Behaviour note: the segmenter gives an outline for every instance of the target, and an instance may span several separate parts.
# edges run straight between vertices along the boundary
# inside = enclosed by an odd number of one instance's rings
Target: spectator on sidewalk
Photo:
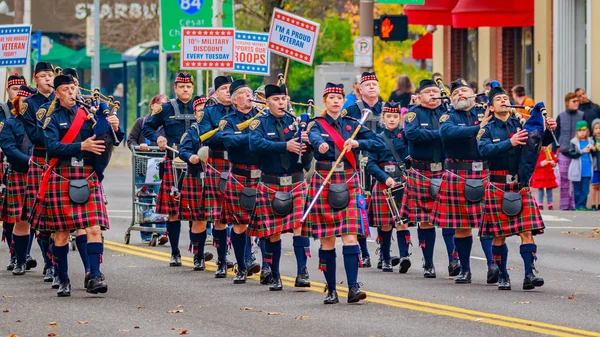
[[[547,200],[548,210],[553,210],[553,189],[558,187],[558,186],[554,172],[554,168],[557,164],[557,160],[555,156],[548,147],[544,146],[541,149],[536,167],[531,180],[531,188],[538,188],[538,194],[537,203],[540,210],[543,210],[544,194],[546,192]]]
[[[360,88],[360,81],[361,75],[356,75],[355,80],[353,84],[353,91],[347,94],[345,98],[345,102],[342,108],[342,111],[347,108],[354,104],[356,101],[361,99]]]
[[[406,75],[397,76],[396,85],[393,91],[389,97],[388,102],[392,102],[399,103],[400,107],[404,107],[408,108],[411,98],[413,94],[413,86],[410,78]]]
[[[596,147],[595,147],[587,126],[587,122],[581,120],[576,123],[576,132],[574,138],[570,140],[569,147],[569,154],[572,159],[568,169],[568,178],[573,182],[573,186],[576,210],[589,210],[587,207],[587,200],[590,188],[590,184],[593,171],[593,156],[595,156]]]
[[[524,86],[520,85],[515,85],[512,89],[512,95],[513,101],[515,105],[530,106],[535,106],[535,101],[531,98],[527,97]],[[528,119],[530,115],[525,109],[516,109],[517,112],[521,114],[523,118]]]
[[[600,106],[594,103],[588,98],[585,90],[581,88],[576,88],[575,93],[579,100],[579,111],[583,111],[584,115],[583,119],[587,122],[588,126],[592,125],[594,120],[600,117]]]

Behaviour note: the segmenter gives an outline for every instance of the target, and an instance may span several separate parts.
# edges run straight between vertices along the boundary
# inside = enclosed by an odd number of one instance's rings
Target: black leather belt
[[[492,174],[489,176],[490,182],[496,183],[511,184],[515,184],[519,182],[519,178],[517,174],[513,175],[496,175]]]
[[[261,177],[261,171],[257,169],[253,170],[248,170],[233,166],[230,169],[230,173],[237,175],[243,176],[247,178],[255,179]]]
[[[411,163],[411,167],[415,169],[422,170],[431,171],[433,172],[442,171],[444,166],[441,162],[437,163],[433,162],[420,162],[412,161]]]
[[[38,148],[34,147],[32,153],[32,155],[36,157],[40,157],[45,158],[46,156],[46,152],[45,148]]]
[[[336,162],[322,161],[317,161],[315,165],[315,169],[318,170],[327,171],[332,169],[333,165]],[[353,169],[353,168],[347,160],[343,160],[338,165],[338,169],[341,170]]]
[[[78,160],[77,158],[73,157],[71,158],[60,158],[57,164],[57,166],[61,166],[80,167],[88,166],[90,165],[89,161],[91,160],[83,158]]]
[[[446,169],[453,170],[462,170],[481,171],[485,169],[488,169],[488,163],[485,161],[460,162],[456,162],[446,161],[445,163]]]
[[[301,181],[305,179],[304,173],[301,172],[291,176],[271,176],[263,174],[262,174],[260,178],[262,183],[274,184],[284,186],[289,186]]]

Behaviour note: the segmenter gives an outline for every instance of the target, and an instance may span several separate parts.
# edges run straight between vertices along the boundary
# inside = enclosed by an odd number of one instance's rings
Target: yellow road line
[[[445,305],[404,298],[373,292],[368,292],[368,302],[380,304],[415,311],[456,318],[475,322],[488,324],[555,336],[587,336],[600,337],[600,333],[572,328],[540,322],[506,316],[494,314]],[[105,247],[111,250],[166,262],[170,260],[171,253],[152,250],[147,248],[133,246],[111,241],[105,241]],[[311,281],[312,287],[302,289],[321,293],[325,286],[324,283]],[[285,286],[293,287],[296,278],[281,276],[282,282]],[[189,267],[193,267],[193,259],[189,257],[182,257],[182,264]],[[207,261],[207,271],[216,271],[216,264]],[[342,287],[338,287],[340,297],[348,297],[345,293],[349,289]],[[259,280],[259,276],[253,276],[248,279]],[[230,276],[235,274],[229,271]]]

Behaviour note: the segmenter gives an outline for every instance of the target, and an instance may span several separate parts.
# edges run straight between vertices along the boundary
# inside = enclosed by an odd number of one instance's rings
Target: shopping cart
[[[150,246],[156,246],[160,233],[164,233],[167,229],[158,227],[157,224],[165,223],[169,216],[155,213],[158,193],[160,182],[158,164],[163,161],[166,151],[161,151],[157,146],[150,146],[148,151],[140,151],[138,146],[132,146],[132,167],[133,171],[132,188],[133,193],[132,210],[132,220],[130,225],[127,229],[124,238],[125,245],[130,243],[131,231],[152,232],[152,237],[150,241]],[[147,225],[148,227],[142,226]]]

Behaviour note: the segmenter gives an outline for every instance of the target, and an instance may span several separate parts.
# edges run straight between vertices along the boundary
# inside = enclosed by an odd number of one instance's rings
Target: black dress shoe
[[[455,283],[458,284],[470,284],[472,276],[471,271],[462,272],[461,270],[461,272],[455,279]]]
[[[55,269],[54,277],[53,275],[52,286],[51,284],[52,289],[59,289],[61,282],[59,278],[58,274]]]
[[[457,276],[460,272],[460,262],[457,260],[451,261],[448,267],[449,276]]]
[[[269,287],[269,290],[272,291],[280,291],[283,289],[282,282],[280,277],[274,277],[273,281]]]
[[[264,265],[266,266],[262,268],[260,274],[260,284],[265,285],[271,284],[272,280],[273,280],[272,275],[272,273],[270,268],[268,265]]]
[[[247,275],[248,277],[254,275],[252,274],[256,274],[260,273],[261,269],[260,264],[254,261],[247,261],[246,263],[247,271]]]
[[[542,277],[537,277],[533,274],[529,274],[525,276],[523,283],[523,289],[526,290],[531,290],[535,288],[536,287],[540,287],[544,285],[544,281]]]
[[[400,262],[401,258],[398,256],[395,256],[391,257],[391,260],[392,266],[397,266]]]
[[[309,275],[308,271],[306,267],[304,267],[301,272],[302,273],[298,274],[295,280],[295,287],[311,287],[311,284],[309,279]]]
[[[492,264],[488,269],[487,278],[487,284],[494,284],[498,282],[499,276],[499,268],[496,264]]]
[[[47,268],[46,267],[46,271],[44,275],[43,281],[46,282],[52,282],[54,278],[55,270],[56,269],[52,266]]]
[[[429,265],[425,265],[424,268],[424,278],[436,278],[436,273],[435,268],[433,264]]]
[[[108,289],[107,285],[103,279],[99,276],[98,277],[90,279],[86,292],[94,294],[102,293],[106,293]]]
[[[214,255],[213,254],[209,252],[205,252],[204,255],[204,261],[206,262],[211,261],[214,257]]]
[[[393,272],[393,268],[391,260],[384,260],[382,263],[382,271],[385,272]]]
[[[17,263],[13,269],[12,272],[13,275],[24,275],[26,271],[26,265],[25,263],[19,264]]]
[[[498,289],[501,290],[511,290],[511,285],[509,277],[508,277],[501,275],[499,276],[498,285]]]
[[[401,257],[400,260],[400,266],[399,273],[403,273],[402,274],[407,272],[411,266],[411,262],[409,258],[410,257]]]
[[[328,289],[326,298],[324,300],[324,304],[335,304],[339,303],[339,300],[338,295],[336,290],[335,289],[333,290],[329,290]]]
[[[233,279],[233,283],[236,284],[245,284],[247,279],[247,270],[238,270],[235,277]]]
[[[181,255],[179,254],[174,254],[176,255],[171,255],[170,264],[171,267],[178,267],[182,265],[181,260]]]
[[[217,264],[217,269],[215,273],[215,278],[226,278],[227,272],[226,264],[220,263]]]
[[[197,271],[201,271],[205,270],[205,260],[197,254],[195,255],[194,256],[194,265],[193,270]]]
[[[28,256],[26,260],[26,270],[29,270],[37,267],[37,261],[30,256]]]
[[[90,273],[89,271],[85,273],[84,282],[84,288],[87,289],[89,284],[89,282],[91,278],[91,271]]]
[[[61,282],[58,288],[57,295],[59,297],[69,297],[71,294],[71,286],[70,282],[63,282],[62,284]]]
[[[355,303],[360,301],[366,299],[367,296],[365,292],[360,291],[360,290],[359,286],[354,286],[349,289],[347,302],[350,303]]]
[[[7,264],[6,270],[11,271],[14,269],[16,262],[16,257],[13,255],[11,255],[11,258],[8,265]]]
[[[369,268],[373,265],[371,265],[371,261],[370,256],[369,256],[362,258],[362,268]]]

